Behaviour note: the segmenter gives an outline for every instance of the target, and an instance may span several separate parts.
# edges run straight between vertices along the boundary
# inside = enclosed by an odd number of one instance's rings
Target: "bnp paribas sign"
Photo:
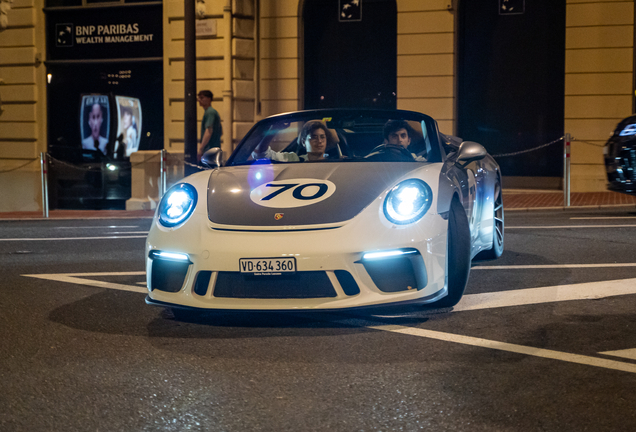
[[[122,24],[79,26],[75,26],[75,34],[74,41],[78,44],[122,43],[137,42],[151,42],[153,38],[154,34],[139,34],[139,23]]]
[[[153,5],[141,5],[95,8],[68,9],[64,10],[54,9],[47,9],[47,46],[48,60],[79,60],[162,57],[162,5]]]

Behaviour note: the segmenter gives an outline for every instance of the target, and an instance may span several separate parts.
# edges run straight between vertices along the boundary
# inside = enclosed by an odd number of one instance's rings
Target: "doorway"
[[[395,0],[305,0],[301,5],[303,49],[302,61],[304,109],[355,107],[396,109],[397,75],[397,6]]]
[[[465,140],[476,141],[485,146],[491,154],[503,154],[533,148],[560,138],[564,133],[565,22],[565,0],[490,0],[486,2],[461,1],[458,9],[457,134]],[[562,145],[555,144],[542,149],[517,156],[496,158],[505,176],[558,177],[562,175]]]

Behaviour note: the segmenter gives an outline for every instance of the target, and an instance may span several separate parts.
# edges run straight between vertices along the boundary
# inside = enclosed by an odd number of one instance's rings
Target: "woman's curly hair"
[[[298,146],[297,153],[301,154],[307,150],[305,145],[307,137],[311,135],[315,130],[320,129],[324,131],[327,138],[327,144],[326,148],[333,147],[336,143],[331,132],[328,128],[325,123],[319,120],[311,120],[306,122],[302,128],[300,133],[298,137]]]

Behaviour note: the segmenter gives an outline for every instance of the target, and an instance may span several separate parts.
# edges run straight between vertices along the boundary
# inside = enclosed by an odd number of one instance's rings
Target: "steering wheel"
[[[414,159],[410,151],[404,147],[400,145],[388,144],[382,144],[376,147],[364,158],[367,159],[382,161],[413,161]]]

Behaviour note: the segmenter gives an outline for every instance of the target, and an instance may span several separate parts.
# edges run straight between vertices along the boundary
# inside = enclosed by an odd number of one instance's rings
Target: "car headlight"
[[[623,137],[624,136],[631,136],[636,135],[636,124],[628,124],[619,134],[619,136]]]
[[[162,198],[158,210],[159,222],[164,226],[169,227],[173,227],[182,223],[192,214],[197,202],[197,193],[195,188],[191,184],[181,183],[170,188]]]
[[[401,182],[392,189],[388,194],[384,202],[384,213],[388,220],[396,224],[407,224],[412,223],[420,219],[428,210],[431,206],[433,197],[431,188],[424,181],[417,179],[410,179]]]

